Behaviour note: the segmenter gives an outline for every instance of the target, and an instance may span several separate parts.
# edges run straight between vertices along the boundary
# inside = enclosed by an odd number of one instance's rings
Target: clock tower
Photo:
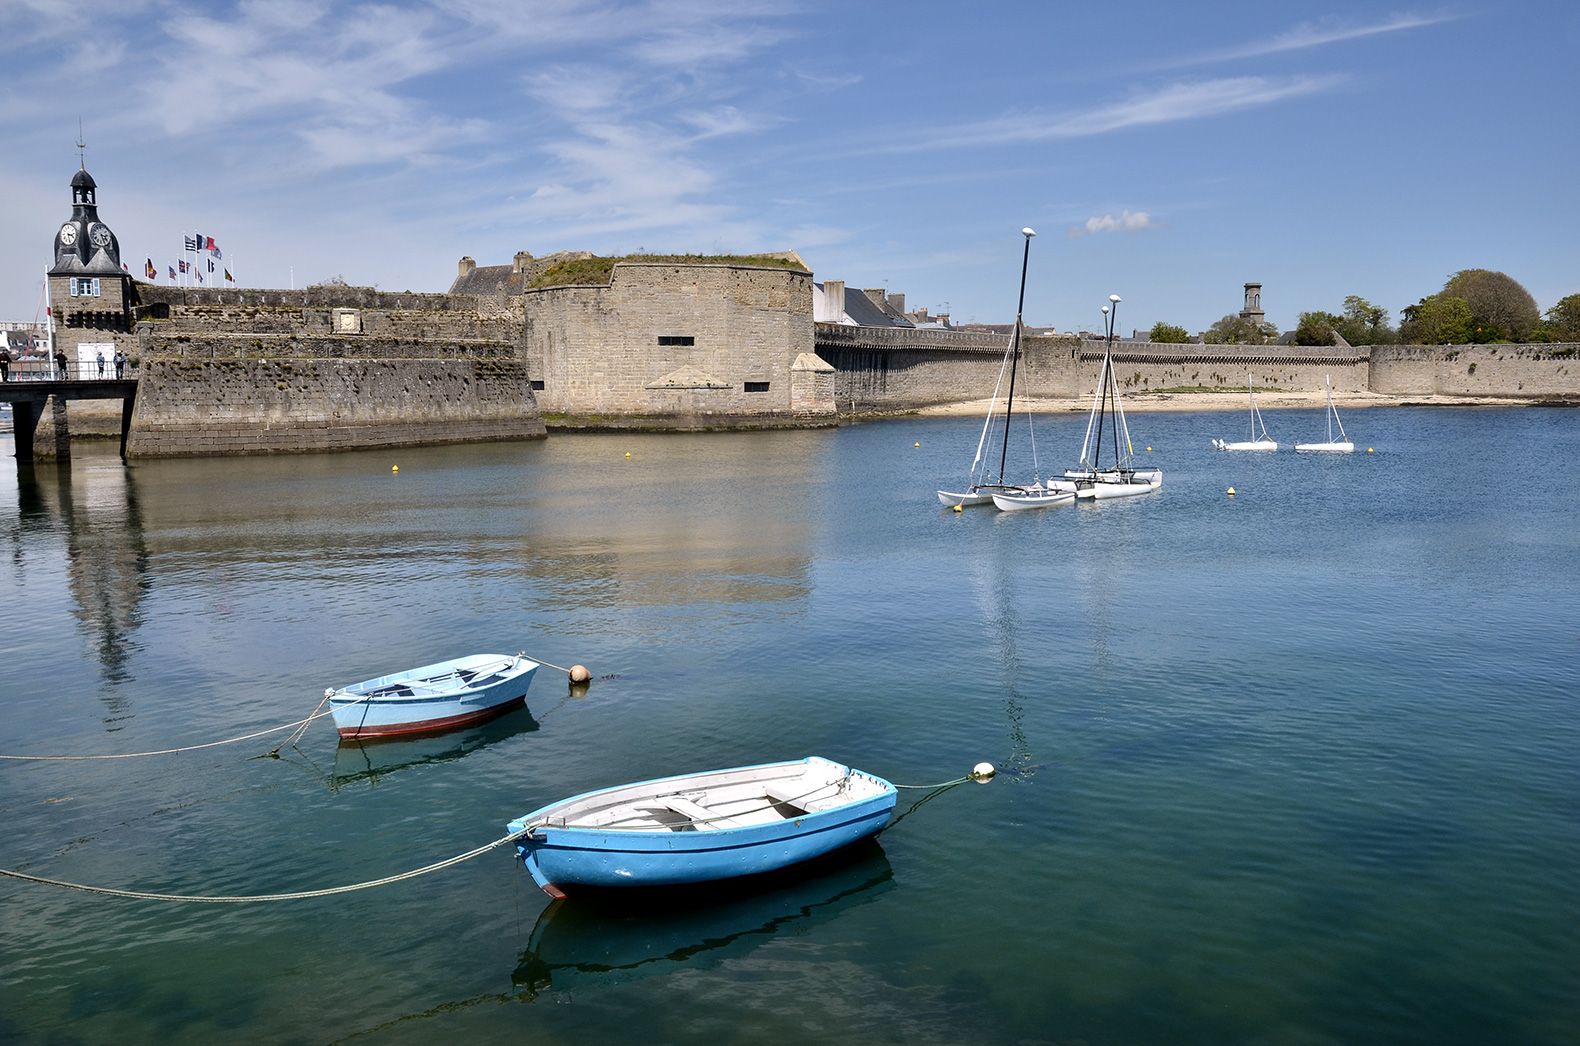
[[[139,302],[134,279],[122,267],[117,237],[98,215],[95,181],[85,169],[80,169],[71,179],[72,209],[70,217],[57,229],[54,239],[54,263],[47,273],[57,349],[64,350],[73,365],[85,363],[102,353],[108,360],[123,341],[130,350],[134,307]]]

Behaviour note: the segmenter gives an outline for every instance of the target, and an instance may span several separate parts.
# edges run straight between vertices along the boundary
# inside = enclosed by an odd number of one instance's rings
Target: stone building
[[[123,269],[116,235],[99,217],[96,200],[96,183],[84,167],[71,179],[72,213],[58,229],[54,239],[54,261],[48,272],[48,288],[54,322],[56,350],[64,352],[75,377],[97,374],[96,359],[101,353],[108,362],[118,349],[131,353],[135,348],[134,317],[139,301],[136,281]]]

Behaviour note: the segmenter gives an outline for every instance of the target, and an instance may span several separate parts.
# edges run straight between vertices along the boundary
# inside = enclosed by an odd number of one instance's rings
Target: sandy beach
[[[1166,411],[1244,411],[1247,406],[1246,394],[1242,392],[1143,393],[1124,393],[1122,402],[1126,411],[1132,413]],[[1410,406],[1531,406],[1532,399],[1492,396],[1392,395],[1367,392],[1334,392],[1334,402],[1340,409]],[[1256,396],[1257,407],[1262,410],[1323,408],[1326,395],[1320,391],[1298,392],[1259,392]],[[1092,401],[1088,395],[1078,398],[1017,398],[1016,409],[1044,413],[1090,411]],[[910,413],[922,416],[979,416],[985,414],[989,405],[988,398],[920,408]]]

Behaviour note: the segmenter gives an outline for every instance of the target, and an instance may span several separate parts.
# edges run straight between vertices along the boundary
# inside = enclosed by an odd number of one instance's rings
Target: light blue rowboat
[[[887,825],[898,795],[894,786],[885,780],[816,756],[801,760],[703,772],[629,784],[581,794],[538,809],[510,823],[511,833],[524,832],[516,841],[517,852],[539,887],[559,899],[578,888],[656,886],[712,881],[771,871],[809,860],[878,833]]]
[[[337,729],[342,738],[367,738],[437,731],[478,723],[522,705],[538,663],[518,655],[478,654],[396,673],[330,691],[327,696]]]

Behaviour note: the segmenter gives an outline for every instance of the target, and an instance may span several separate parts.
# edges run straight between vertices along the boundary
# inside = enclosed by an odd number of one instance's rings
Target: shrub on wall
[[[1156,343],[1187,343],[1193,340],[1185,328],[1160,321],[1154,324],[1149,335],[1150,341]]]

